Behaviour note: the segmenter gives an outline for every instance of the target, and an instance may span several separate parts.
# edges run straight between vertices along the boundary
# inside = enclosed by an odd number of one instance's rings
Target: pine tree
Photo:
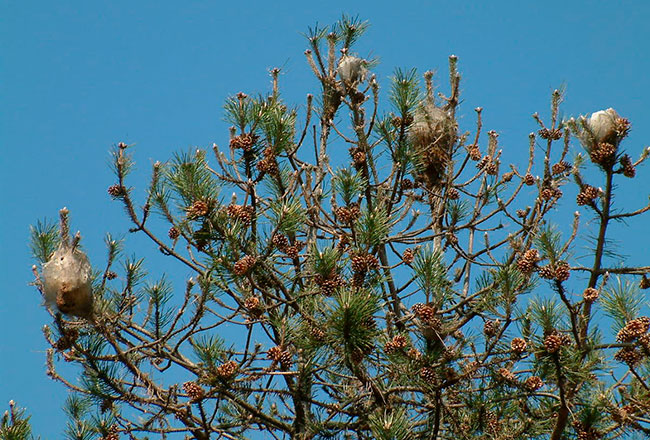
[[[66,439],[165,438],[178,434],[191,438],[296,438],[426,439],[621,438],[650,435],[650,319],[641,315],[650,266],[613,265],[609,224],[644,214],[650,206],[629,209],[614,204],[615,187],[626,179],[643,179],[637,169],[650,154],[648,148],[637,158],[623,147],[631,123],[611,109],[567,121],[559,116],[563,91],[553,91],[549,119],[534,115],[539,131],[529,136],[529,162],[505,166],[497,131],[483,132],[482,108],[475,108],[476,124],[467,132],[458,125],[461,77],[456,56],[449,57],[449,93],[434,95],[433,72],[424,72],[422,87],[416,70],[396,70],[388,85],[388,103],[380,102],[380,84],[372,72],[375,62],[353,52],[368,23],[346,16],[330,27],[314,27],[307,32],[306,61],[322,88],[301,107],[282,100],[279,68],[271,70],[272,90],[265,95],[239,93],[225,101],[225,116],[232,126],[225,146],[180,153],[155,165],[142,202],[127,178],[133,170],[132,147],[121,142],[112,152],[116,178],[107,191],[124,208],[134,233],[147,235],[158,250],[178,263],[180,272],[192,271],[183,293],[175,291],[167,276],[147,276],[144,259],[123,256],[122,243],[107,235],[108,259],[92,273],[92,313],[75,316],[51,303],[53,322],[44,329],[48,341],[47,374],[68,389]],[[32,230],[32,249],[36,261],[43,266],[69,238],[69,219],[65,210],[58,225],[39,222]],[[587,234],[580,217],[589,216],[598,231],[587,259],[574,256],[575,244]],[[557,212],[577,210],[572,229],[553,226]],[[56,366],[63,361],[79,365],[79,378],[64,377]],[[34,265],[35,284],[43,293],[49,275]],[[593,325],[597,312],[613,323],[612,333]],[[163,229],[149,219],[156,215],[164,221]],[[585,150],[570,159],[571,146]],[[237,327],[237,337],[223,330]],[[576,191],[576,201],[564,194]]]

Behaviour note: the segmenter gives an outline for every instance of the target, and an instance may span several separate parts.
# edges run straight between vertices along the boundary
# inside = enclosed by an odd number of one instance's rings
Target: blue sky
[[[484,107],[484,127],[498,131],[506,157],[521,161],[527,149],[527,134],[537,128],[530,115],[536,111],[547,117],[551,90],[566,84],[565,115],[579,115],[613,106],[633,123],[633,130],[625,145],[634,158],[650,143],[650,55],[648,51],[650,3],[637,1],[541,2],[501,1],[484,2],[444,1],[275,2],[61,1],[0,1],[0,127],[2,202],[0,226],[2,304],[0,315],[0,409],[12,398],[32,412],[35,431],[45,438],[58,438],[64,423],[60,407],[65,397],[64,388],[45,377],[45,343],[40,329],[50,321],[32,287],[27,237],[29,225],[46,216],[54,219],[61,206],[70,208],[73,228],[81,231],[92,262],[104,263],[105,253],[102,242],[105,231],[124,236],[128,226],[120,206],[110,201],[105,189],[114,181],[107,164],[109,148],[120,141],[136,144],[135,157],[139,167],[131,182],[143,190],[152,162],[165,159],[180,149],[227,143],[228,133],[222,110],[225,97],[243,90],[249,94],[269,89],[269,68],[282,67],[281,85],[286,101],[302,106],[306,93],[318,91],[304,59],[305,40],[301,35],[311,24],[331,24],[344,12],[371,21],[371,27],[357,49],[361,55],[378,57],[377,76],[384,91],[394,67],[417,67],[420,72],[435,68],[445,88],[447,55],[457,54],[463,76],[461,124],[471,130],[476,106]],[[632,221],[619,237],[632,263],[646,264],[650,237],[643,223]],[[155,275],[170,269],[179,280],[185,277],[142,238],[129,236],[127,250],[147,257]],[[636,208],[644,204],[650,189],[648,170],[623,188],[618,200]]]

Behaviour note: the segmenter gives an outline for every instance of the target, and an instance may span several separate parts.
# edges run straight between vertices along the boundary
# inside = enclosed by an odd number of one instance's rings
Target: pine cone
[[[525,385],[529,390],[534,391],[535,391],[541,388],[544,384],[541,378],[540,378],[536,376],[531,376],[526,379],[525,384]]]
[[[72,347],[78,336],[78,331],[74,329],[67,329],[64,333],[55,343],[55,347],[57,351],[64,351]]]
[[[496,321],[489,320],[485,322],[483,330],[484,334],[488,337],[491,337],[495,335],[498,331],[500,327],[498,320]]]
[[[282,354],[284,350],[282,346],[274,346],[267,351],[267,356],[272,360],[276,362],[278,362],[282,356]]]
[[[436,312],[434,308],[428,305],[417,303],[412,308],[413,313],[424,323],[432,327],[436,328],[440,328],[440,320],[436,316]]]
[[[254,256],[246,255],[234,264],[233,271],[236,275],[242,276],[249,272],[255,264],[257,260]]]
[[[468,150],[468,154],[471,160],[476,161],[478,161],[482,158],[481,153],[479,147],[476,145],[472,145]]]
[[[599,295],[599,291],[597,289],[588,287],[584,290],[583,294],[583,298],[586,302],[590,302],[590,303],[594,302],[598,299]]]
[[[536,266],[538,261],[540,260],[539,256],[539,252],[535,249],[530,249],[525,252],[523,256],[518,260],[517,265],[518,269],[522,272],[527,274],[532,272]]]
[[[356,152],[355,152],[353,157],[353,161],[356,166],[360,166],[366,163],[366,153],[362,151],[358,151]]]
[[[287,246],[284,250],[284,251],[288,258],[293,259],[291,260],[298,258],[299,254],[299,249],[297,246],[293,245],[291,246]]]
[[[114,184],[109,187],[107,191],[110,196],[114,198],[117,198],[122,196],[126,194],[126,191],[124,187],[120,185],[116,184]]]
[[[430,367],[422,367],[419,373],[421,378],[425,380],[427,383],[431,384],[435,383],[436,379],[436,373],[434,369]]]
[[[195,382],[186,382],[182,385],[184,390],[188,395],[190,402],[195,402],[199,401],[203,399],[205,395],[203,388]]]
[[[226,213],[229,217],[242,223],[245,225],[249,225],[252,221],[252,217],[255,209],[251,206],[233,205],[229,205],[226,209]]]
[[[401,185],[403,190],[409,190],[413,188],[414,186],[414,182],[409,179],[405,178],[401,180]]]
[[[524,177],[524,183],[529,186],[530,186],[534,185],[536,180],[534,176],[529,173],[527,173]]]
[[[252,296],[247,298],[244,302],[244,306],[252,317],[257,318],[262,314],[262,310],[261,303],[259,298],[255,296]]]
[[[572,165],[569,163],[565,161],[560,161],[562,162],[555,163],[552,167],[552,173],[556,175],[561,174],[571,169]]]
[[[511,342],[511,350],[516,354],[520,354],[526,351],[527,347],[527,345],[526,341],[522,338],[516,337],[518,338],[514,338]]]
[[[616,147],[609,143],[604,142],[599,144],[595,147],[591,149],[590,153],[590,157],[593,163],[600,165],[604,167],[611,167],[614,163],[615,158],[616,154]]]
[[[615,118],[615,131],[619,139],[621,139],[627,136],[629,132],[631,125],[630,121],[628,119],[620,117],[616,117],[618,118]]]
[[[557,263],[555,270],[555,280],[561,282],[563,282],[569,279],[570,275],[570,267],[568,263],[564,261],[561,261]]]
[[[345,207],[338,207],[335,211],[335,215],[338,220],[342,223],[348,225],[355,222],[360,216],[361,212],[358,204],[356,203],[352,203]]]
[[[549,264],[544,266],[540,268],[538,273],[541,278],[548,279],[550,280],[555,279],[555,273],[556,273],[553,267]]]
[[[644,274],[641,279],[639,284],[639,288],[644,290],[650,288],[650,279]]]
[[[410,358],[414,360],[418,360],[422,358],[422,354],[419,350],[415,348],[412,348],[408,350],[407,355]]]
[[[505,182],[510,182],[514,176],[514,172],[510,171],[511,172],[504,173],[502,177],[502,181]]]
[[[544,128],[539,130],[539,136],[544,139],[557,140],[558,140],[562,137],[563,133],[561,129],[557,129],[551,130]]]
[[[208,202],[201,200],[196,200],[190,207],[186,209],[186,212],[188,219],[196,219],[200,217],[204,217],[208,215],[210,208],[210,206]]]
[[[286,248],[289,244],[288,238],[284,235],[279,233],[275,233],[272,238],[272,242],[275,247],[280,250],[282,250]]]
[[[447,197],[451,200],[455,200],[459,199],[460,196],[458,190],[455,188],[449,188],[447,192]]]
[[[555,193],[553,189],[546,187],[548,188],[544,188],[541,193],[541,197],[542,199],[547,201],[552,199]]]
[[[311,326],[313,327],[310,327],[310,334],[312,338],[318,341],[322,341],[325,339],[326,335],[324,331],[320,328],[315,326]]]
[[[238,366],[237,362],[231,360],[220,365],[216,370],[216,375],[223,379],[227,379],[232,377],[236,373]]]
[[[498,371],[498,375],[499,375],[501,379],[505,380],[507,382],[515,382],[516,380],[516,375],[506,368],[500,368]]]
[[[414,259],[414,252],[412,248],[408,248],[403,252],[402,257],[402,261],[407,264],[413,263]]]
[[[544,345],[547,352],[551,354],[555,353],[564,345],[566,341],[564,337],[557,333],[553,333],[546,336],[544,340]]]
[[[623,342],[631,342],[646,333],[650,327],[650,318],[646,317],[639,317],[641,318],[634,319],[630,321],[618,332],[617,336],[617,340]]]
[[[180,231],[175,227],[173,226],[169,228],[168,234],[169,238],[173,240],[177,240],[180,235]]]
[[[486,155],[477,163],[476,167],[480,170],[482,170],[488,166],[491,162],[491,157]]]
[[[576,198],[577,204],[581,206],[589,204],[593,202],[599,195],[600,191],[596,188],[590,185],[583,185],[579,193]]]
[[[498,170],[499,162],[497,161],[491,161],[485,168],[486,174],[491,175],[496,175],[498,174]]]
[[[626,363],[631,367],[633,367],[639,363],[643,358],[643,354],[633,347],[625,347],[620,350],[614,355],[614,359],[620,362]]]
[[[403,335],[396,335],[389,341],[385,344],[384,351],[389,354],[393,353],[406,347],[407,343],[407,338]]]
[[[233,137],[230,141],[230,147],[234,149],[241,149],[245,152],[249,152],[257,141],[258,137],[256,134],[246,133],[239,136]]]
[[[621,157],[620,162],[625,177],[631,178],[635,177],[636,173],[635,167],[634,166],[629,155],[626,154]]]
[[[522,209],[517,209],[516,212],[517,217],[522,218],[522,219],[527,215],[527,211]]]

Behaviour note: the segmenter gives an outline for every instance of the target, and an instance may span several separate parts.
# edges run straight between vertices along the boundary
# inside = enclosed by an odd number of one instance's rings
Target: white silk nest
[[[42,278],[45,301],[50,308],[55,308],[64,314],[82,317],[89,317],[92,311],[92,289],[91,285],[92,275],[92,268],[86,255],[76,247],[68,247],[62,244],[52,255],[48,261],[43,267]]]

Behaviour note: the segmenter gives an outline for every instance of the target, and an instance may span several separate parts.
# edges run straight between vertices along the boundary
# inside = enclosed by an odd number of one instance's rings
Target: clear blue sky
[[[362,56],[377,56],[381,62],[376,71],[383,90],[394,67],[416,67],[422,72],[433,67],[445,81],[447,55],[459,55],[464,101],[461,110],[463,128],[471,129],[476,105],[484,107],[485,128],[497,130],[507,155],[520,159],[527,148],[527,133],[538,129],[530,116],[535,111],[547,116],[550,91],[564,83],[568,90],[563,113],[574,116],[613,106],[634,125],[626,146],[635,158],[650,141],[650,53],[650,1],[482,1],[318,2],[292,1],[180,2],[158,1],[0,1],[0,135],[1,155],[0,295],[0,410],[12,398],[32,412],[35,432],[46,438],[59,438],[65,420],[59,407],[65,398],[64,388],[45,377],[45,343],[40,328],[50,321],[34,288],[27,285],[31,278],[27,227],[43,216],[54,218],[63,205],[71,210],[73,228],[81,230],[92,262],[103,264],[106,255],[101,241],[106,230],[122,236],[127,227],[121,206],[110,201],[105,189],[114,181],[107,165],[109,147],[120,141],[137,144],[136,157],[139,167],[132,181],[142,189],[153,161],[166,159],[176,150],[228,143],[227,127],[222,118],[222,103],[227,96],[241,91],[252,93],[269,89],[268,68],[283,67],[281,84],[288,102],[302,105],[306,93],[318,91],[302,55],[306,45],[301,33],[310,25],[332,23],[344,12],[369,20],[373,24],[358,49]],[[619,236],[632,263],[649,264],[646,250],[650,245],[647,227],[633,221],[626,235]],[[625,187],[619,201],[641,207],[650,191],[649,170]],[[145,240],[129,236],[128,250],[150,258],[149,267],[155,275],[170,267]],[[178,280],[188,274],[175,272]]]

